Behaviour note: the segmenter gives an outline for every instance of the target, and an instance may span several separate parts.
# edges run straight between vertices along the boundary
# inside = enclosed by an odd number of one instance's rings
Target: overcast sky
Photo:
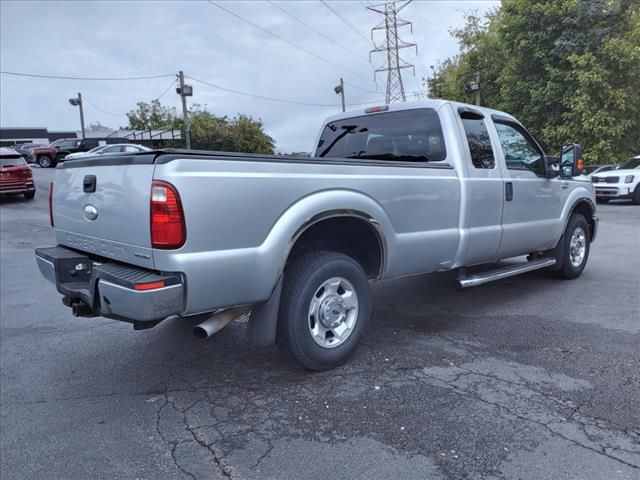
[[[322,107],[287,104],[230,93],[187,80],[195,88],[190,103],[199,103],[218,115],[249,114],[263,121],[267,132],[275,139],[279,152],[308,151],[324,117],[340,111],[339,98],[332,90],[343,76],[348,104],[383,101],[387,76],[379,73],[377,85],[373,81],[373,70],[384,64],[383,54],[374,55],[372,63],[366,61],[371,45],[320,1],[274,1],[276,5],[318,30],[341,46],[314,32],[266,1],[217,2],[223,7],[337,65],[332,65],[276,38],[204,1],[0,1],[0,70],[77,77],[120,77],[170,75],[182,69],[186,75],[217,85],[253,94],[327,106]],[[69,105],[68,99],[80,91],[85,99],[85,120],[87,125],[96,121],[113,128],[127,125],[126,113],[139,101],[149,101],[159,96],[174,80],[170,77],[133,81],[94,81],[27,78],[1,75],[0,126],[5,127],[46,127],[52,130],[79,130],[78,109]],[[483,13],[500,4],[494,1],[423,1],[415,1],[401,12],[401,17],[414,23],[413,36],[407,26],[400,30],[402,40],[418,43],[418,55],[411,49],[402,50],[402,58],[416,66],[416,76],[409,70],[402,71],[407,92],[418,90],[429,67],[457,52],[457,45],[448,33],[449,28],[462,25],[464,12],[473,11]],[[369,30],[383,18],[364,7],[378,2],[354,1],[330,1],[329,6],[368,37]],[[162,104],[179,108],[179,96],[171,88],[161,99]],[[382,32],[375,39],[381,43]]]

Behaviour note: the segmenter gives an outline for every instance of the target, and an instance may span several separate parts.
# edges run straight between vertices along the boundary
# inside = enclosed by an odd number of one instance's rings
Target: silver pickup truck
[[[323,125],[310,158],[199,151],[166,150],[118,156],[72,160],[58,166],[50,194],[51,221],[58,246],[35,250],[41,274],[54,283],[75,316],[101,316],[133,323],[135,329],[149,328],[172,315],[201,321],[194,332],[205,338],[241,315],[249,313],[248,336],[259,346],[275,343],[306,368],[319,371],[340,365],[353,353],[369,322],[371,303],[370,280],[457,269],[460,286],[468,287],[545,267],[568,279],[581,275],[598,228],[591,182],[577,180],[582,161],[579,145],[565,145],[557,158],[546,156],[537,140],[512,116],[499,111],[441,100],[428,101],[376,107],[330,117]],[[492,263],[488,269],[468,273],[466,267]],[[521,260],[495,266],[498,261],[522,256]]]

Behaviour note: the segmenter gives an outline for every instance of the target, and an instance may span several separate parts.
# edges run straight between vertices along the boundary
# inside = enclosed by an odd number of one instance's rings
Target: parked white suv
[[[618,169],[602,173],[595,174],[591,176],[596,192],[596,197],[598,202],[605,203],[612,199],[628,199],[632,200],[634,204],[640,204],[640,155],[630,159],[621,165]]]

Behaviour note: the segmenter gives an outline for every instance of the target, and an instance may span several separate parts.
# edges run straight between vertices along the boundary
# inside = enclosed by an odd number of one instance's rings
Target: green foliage
[[[509,112],[518,118],[541,139],[550,152],[555,153],[562,144],[576,142],[583,146],[586,160],[591,163],[616,163],[640,152],[640,32],[640,9],[638,0],[504,0],[500,9],[491,13],[484,19],[469,14],[464,28],[451,32],[460,44],[460,54],[440,64],[435,76],[426,83],[434,96],[472,103],[474,94],[465,93],[464,84],[474,72],[480,72],[482,105]]]
[[[141,130],[169,128],[173,127],[177,128],[178,120],[175,109],[167,107],[161,105],[160,101],[156,99],[150,103],[142,102],[137,103],[136,109],[127,113],[129,124],[128,128],[132,129]]]
[[[240,114],[230,118],[226,116],[218,117],[196,103],[189,110],[191,132],[192,148],[225,151],[271,154],[274,152],[274,140],[268,135],[264,131],[262,122],[244,114]],[[151,104],[143,102],[138,103],[136,109],[128,113],[129,123],[129,129],[140,129],[183,128],[183,119],[176,114],[175,109],[163,106],[155,99]]]

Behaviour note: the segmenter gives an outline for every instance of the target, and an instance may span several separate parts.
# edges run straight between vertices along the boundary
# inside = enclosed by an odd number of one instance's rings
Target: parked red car
[[[31,168],[20,153],[8,148],[0,147],[0,194],[24,194],[25,198],[29,199],[33,199],[36,191]]]

